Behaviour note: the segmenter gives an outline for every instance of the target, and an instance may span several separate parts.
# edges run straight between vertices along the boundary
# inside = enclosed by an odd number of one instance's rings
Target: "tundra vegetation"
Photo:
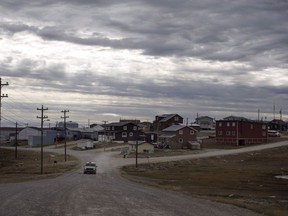
[[[122,175],[130,180],[164,189],[177,191],[195,197],[231,204],[249,209],[266,215],[277,216],[281,216],[288,215],[288,179],[275,178],[275,176],[283,176],[288,175],[288,146],[261,151],[253,152],[227,156],[222,156],[207,158],[158,163],[140,164],[137,169],[133,166],[126,166],[122,168]]]
[[[64,163],[64,155],[53,154],[44,152],[43,157],[43,175],[40,175],[41,157],[40,153],[35,151],[17,150],[17,159],[15,159],[15,151],[11,149],[0,148],[0,183],[4,183],[21,182],[31,180],[37,180],[47,178],[52,178],[73,170],[79,167],[78,159],[72,156],[68,155],[68,161]]]

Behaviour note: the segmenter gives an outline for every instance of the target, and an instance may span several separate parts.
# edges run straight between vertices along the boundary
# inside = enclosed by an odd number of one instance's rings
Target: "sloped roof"
[[[274,119],[270,122],[272,123],[279,124],[285,124],[285,122],[281,119]]]
[[[163,132],[174,132],[182,129],[186,127],[187,127],[192,130],[197,131],[197,130],[189,126],[183,125],[173,125],[167,128],[163,129]]]
[[[187,126],[184,125],[171,125],[173,126],[168,126],[170,127],[166,128],[162,130],[166,132],[167,130],[167,132],[170,131],[176,131],[180,130],[185,127]]]
[[[177,115],[179,114],[164,114],[158,117],[162,117],[164,118],[159,121],[161,122],[165,122]]]
[[[241,120],[245,121],[249,121],[250,120],[244,117],[238,116],[227,116],[229,117],[225,117],[224,120],[234,120],[241,121]]]
[[[158,137],[161,138],[172,138],[176,136],[175,134],[162,134]]]
[[[41,131],[41,128],[33,127],[26,127],[21,130],[30,129],[31,129],[39,131]],[[44,128],[43,127],[43,129],[44,129]]]
[[[200,146],[201,144],[197,141],[189,141],[187,142],[191,145],[195,145]]]
[[[206,118],[214,120],[212,119],[214,118],[207,116],[201,116],[195,119],[197,120],[206,119]]]
[[[80,132],[82,130],[79,128],[75,128],[71,127],[73,128],[67,127],[66,126],[67,130],[76,132]]]
[[[128,124],[132,124],[136,126],[136,124],[132,122],[113,122],[105,125],[108,126],[123,126]]]

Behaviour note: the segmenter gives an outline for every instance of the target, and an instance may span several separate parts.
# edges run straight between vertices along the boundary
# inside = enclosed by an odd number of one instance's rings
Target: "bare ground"
[[[178,161],[151,164],[143,164],[139,165],[137,170],[134,166],[125,166],[122,170],[124,176],[134,181],[165,189],[178,191],[195,197],[199,197],[215,201],[231,204],[250,209],[257,212],[273,216],[281,216],[288,215],[288,180],[275,178],[278,175],[288,175],[288,147],[287,146],[267,150],[228,156]]]
[[[39,152],[33,151],[17,150],[17,159],[15,159],[15,151],[10,149],[6,149],[0,148],[0,183],[6,183],[21,182],[25,181],[42,179],[55,177],[67,172],[71,171],[79,167],[78,161],[75,157],[69,156],[66,162],[64,160],[64,155],[45,153],[43,155],[43,173],[41,176],[41,156]]]

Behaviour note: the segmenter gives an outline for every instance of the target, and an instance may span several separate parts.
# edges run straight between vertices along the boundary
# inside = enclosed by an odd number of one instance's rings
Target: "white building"
[[[196,118],[196,123],[201,126],[199,127],[203,130],[214,130],[215,128],[215,120],[212,118],[208,116],[203,116]]]
[[[28,140],[29,138],[29,136],[41,136],[41,130],[39,128],[31,127],[27,127],[23,129],[19,132],[18,139],[21,140]]]

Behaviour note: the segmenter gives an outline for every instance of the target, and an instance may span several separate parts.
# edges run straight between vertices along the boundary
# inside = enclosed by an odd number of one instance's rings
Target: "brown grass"
[[[64,155],[53,155],[44,152],[43,157],[43,173],[41,176],[41,156],[39,152],[18,150],[17,159],[15,159],[15,151],[8,149],[0,149],[0,183],[22,182],[23,181],[42,179],[55,177],[67,172],[71,171],[79,167],[78,161],[75,157],[69,156],[67,162],[64,161]]]
[[[122,169],[123,175],[132,180],[161,188],[178,191],[193,196],[231,204],[250,209],[267,215],[276,216],[281,216],[288,215],[288,180],[274,178],[277,175],[288,174],[288,147],[282,147],[258,152],[254,152],[236,155],[218,157],[202,159],[187,160],[175,162],[170,162],[154,164],[139,165],[137,170],[134,166],[127,166]]]

